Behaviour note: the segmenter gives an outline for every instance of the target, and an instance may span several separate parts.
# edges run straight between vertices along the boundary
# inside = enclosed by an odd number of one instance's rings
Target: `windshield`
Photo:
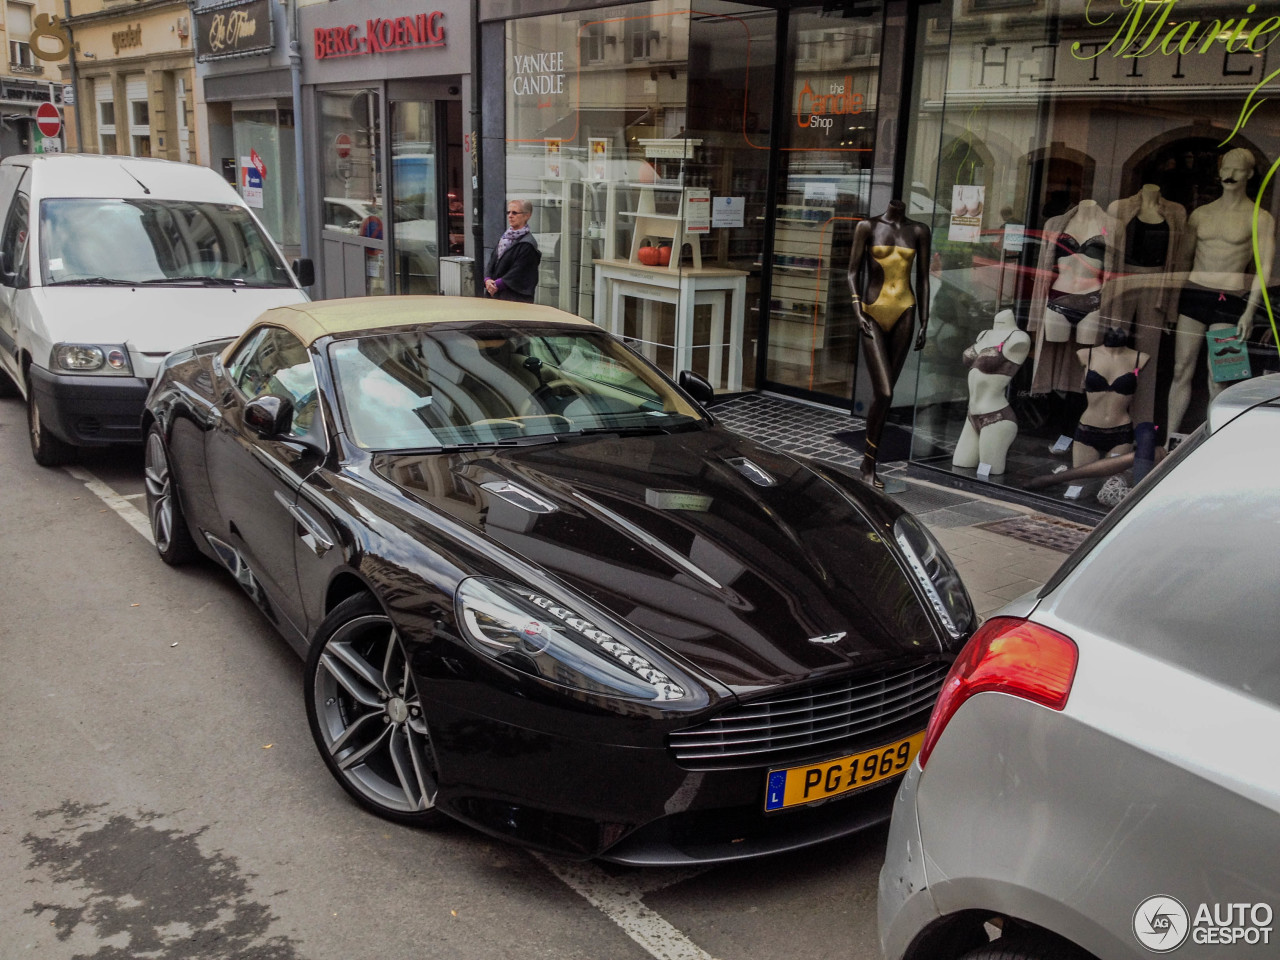
[[[542,442],[589,432],[669,432],[702,422],[704,417],[661,376],[617,341],[597,329],[557,327],[533,331],[508,325],[446,324],[339,341],[330,346],[329,354],[349,436],[360,446],[373,449],[422,449],[525,442]]]
[[[293,287],[293,282],[274,247],[246,209],[235,205],[175,200],[77,198],[44,200],[41,204],[41,238],[44,285],[159,285]]]

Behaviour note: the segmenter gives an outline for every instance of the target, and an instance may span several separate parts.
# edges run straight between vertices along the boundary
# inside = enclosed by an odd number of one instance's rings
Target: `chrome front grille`
[[[950,665],[946,663],[931,663],[920,666],[843,678],[736,705],[696,727],[669,734],[669,746],[680,766],[695,770],[721,769],[760,765],[775,766],[803,760],[822,750],[853,752],[878,745],[880,731],[911,726],[911,732],[924,727]]]

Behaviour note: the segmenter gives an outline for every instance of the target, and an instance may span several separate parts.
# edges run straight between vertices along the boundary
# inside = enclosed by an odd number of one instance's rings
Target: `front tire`
[[[312,642],[305,669],[305,700],[310,729],[324,762],[338,782],[361,806],[385,819],[411,826],[436,825],[443,817],[435,807],[437,768],[420,696],[410,673],[404,647],[392,622],[375,598],[361,593],[342,602],[323,620]]]
[[[158,424],[151,424],[146,441],[144,470],[147,510],[154,541],[160,557],[165,563],[175,566],[187,563],[195,559],[198,551],[184,517],[162,430]]]
[[[76,448],[52,434],[42,420],[32,381],[29,374],[26,381],[27,407],[27,414],[30,444],[33,457],[39,465],[47,467],[57,467],[69,462],[75,457]]]
[[[1093,955],[1069,942],[1055,938],[1014,933],[1000,938],[963,956],[962,960],[1096,960]]]

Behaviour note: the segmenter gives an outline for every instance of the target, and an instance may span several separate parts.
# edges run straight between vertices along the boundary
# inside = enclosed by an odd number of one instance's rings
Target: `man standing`
[[[484,283],[487,295],[497,299],[533,303],[541,257],[537,243],[527,226],[532,213],[532,203],[526,200],[511,200],[507,206],[507,228],[488,261]]]

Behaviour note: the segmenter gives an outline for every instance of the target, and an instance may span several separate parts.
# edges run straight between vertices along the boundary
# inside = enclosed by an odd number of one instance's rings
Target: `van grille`
[[[924,727],[951,664],[935,662],[915,667],[847,677],[736,705],[696,727],[669,734],[669,746],[679,764],[686,769],[705,770],[788,764],[812,757],[816,749],[851,752],[877,745],[891,728],[913,732]]]

